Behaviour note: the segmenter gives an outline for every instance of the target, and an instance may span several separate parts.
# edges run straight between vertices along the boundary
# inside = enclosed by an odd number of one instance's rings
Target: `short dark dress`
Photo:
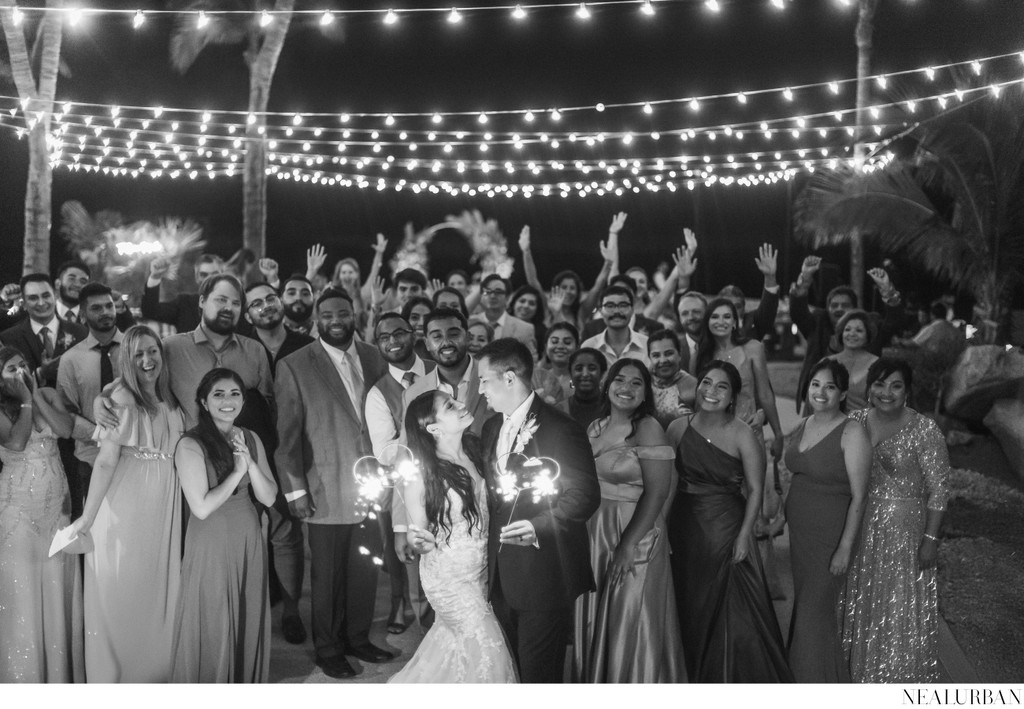
[[[744,478],[742,461],[711,444],[690,426],[684,433],[676,453],[676,464],[680,477],[679,491],[670,512],[669,537],[672,553],[672,569],[688,676],[691,682],[721,683],[726,682],[766,683],[794,681],[786,660],[781,634],[768,591],[760,557],[753,538],[750,543],[751,554],[737,565],[732,562],[733,546],[743,522],[745,502],[741,489]]]
[[[790,551],[795,597],[789,634],[788,658],[795,677],[798,682],[850,682],[849,670],[842,651],[839,608],[846,577],[832,575],[829,570],[830,562],[842,536],[851,499],[851,490],[841,443],[848,421],[838,425],[816,444],[804,451],[798,450],[804,427],[795,435],[785,454],[785,464],[793,474],[791,487],[786,503],[786,515],[790,532]]]

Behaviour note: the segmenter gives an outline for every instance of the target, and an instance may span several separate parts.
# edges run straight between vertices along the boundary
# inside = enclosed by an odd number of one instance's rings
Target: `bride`
[[[423,588],[438,618],[407,665],[391,678],[390,682],[448,682],[493,683],[517,681],[515,666],[496,618],[486,598],[488,508],[485,483],[479,472],[482,464],[478,440],[466,431],[474,419],[462,403],[439,391],[424,392],[409,404],[406,415],[407,440],[422,469],[422,477],[405,485],[404,498],[408,512],[410,545],[421,555],[420,571]]]

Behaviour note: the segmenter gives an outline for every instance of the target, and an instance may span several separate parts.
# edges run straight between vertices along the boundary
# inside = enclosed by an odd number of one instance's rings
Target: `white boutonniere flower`
[[[535,414],[531,414],[524,421],[520,427],[515,439],[516,443],[511,452],[514,454],[522,454],[526,446],[532,439],[537,430],[539,425]]]

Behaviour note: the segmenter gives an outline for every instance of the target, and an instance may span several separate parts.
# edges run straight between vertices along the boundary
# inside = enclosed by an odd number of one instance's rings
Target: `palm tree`
[[[23,263],[23,273],[38,272],[49,272],[52,171],[47,140],[50,128],[58,75],[60,71],[60,55],[62,36],[62,21],[59,9],[63,7],[63,0],[47,0],[46,7],[52,11],[41,13],[31,46],[26,39],[27,23],[24,18],[16,24],[13,7],[0,10],[0,20],[8,50],[10,75],[23,102],[25,119],[28,126],[29,164],[26,193]]]
[[[888,252],[899,252],[950,285],[973,296],[982,325],[982,342],[1004,341],[1007,333],[1011,297],[1024,280],[1024,97],[1007,89],[1002,98],[985,97],[972,102],[918,129],[911,135],[919,141],[913,156],[873,172],[862,172],[850,167],[816,173],[795,202],[795,230],[816,245],[838,244],[854,229],[875,240]]]
[[[172,65],[183,74],[188,70],[205,47],[211,44],[242,44],[243,54],[250,76],[248,110],[256,121],[247,122],[243,182],[243,246],[260,257],[266,253],[266,221],[267,167],[266,144],[263,133],[266,125],[265,117],[271,85],[277,64],[291,20],[296,0],[275,0],[271,2],[256,0],[183,0],[174,4],[179,9],[212,12],[230,10],[268,10],[272,21],[264,27],[251,14],[227,15],[210,14],[208,23],[201,28],[192,16],[185,16],[177,21],[171,39],[170,50]]]

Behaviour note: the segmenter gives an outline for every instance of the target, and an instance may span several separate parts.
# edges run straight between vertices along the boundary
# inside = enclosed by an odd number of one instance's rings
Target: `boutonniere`
[[[531,414],[524,420],[517,433],[515,439],[515,444],[511,452],[513,454],[521,454],[525,451],[525,446],[531,441],[539,426],[535,414]]]

